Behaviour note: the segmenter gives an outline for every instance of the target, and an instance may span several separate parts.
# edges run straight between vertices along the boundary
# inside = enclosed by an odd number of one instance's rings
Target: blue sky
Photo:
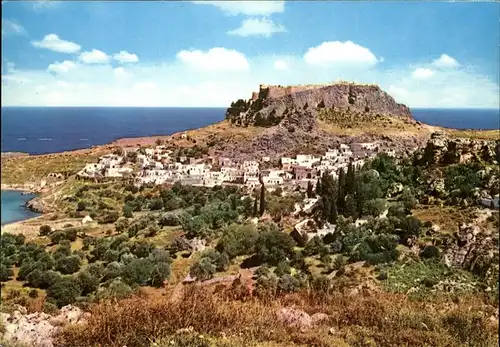
[[[260,83],[285,84],[326,83],[342,79],[357,82],[378,84],[398,101],[413,107],[499,107],[499,4],[492,3],[434,2],[311,2],[255,1],[111,2],[2,1],[2,104],[15,106],[226,106],[236,98],[248,98]]]

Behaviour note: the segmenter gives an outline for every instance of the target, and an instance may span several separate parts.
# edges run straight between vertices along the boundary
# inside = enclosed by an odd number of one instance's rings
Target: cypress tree
[[[336,200],[332,200],[332,202],[333,202],[331,206],[330,217],[329,221],[331,224],[335,224],[337,220],[338,215],[337,208],[335,201]]]
[[[256,197],[254,200],[253,211],[253,215],[254,217],[258,216],[258,200]]]
[[[313,193],[313,186],[311,182],[312,181],[308,181],[307,192],[307,196],[308,198],[312,198],[314,194]]]
[[[351,159],[349,163],[347,171],[346,179],[345,184],[345,193],[348,194],[352,194],[354,193],[355,181],[355,171],[354,166]]]
[[[321,196],[322,194],[322,186],[321,182],[322,178],[318,178],[316,186],[315,192],[317,196]]]
[[[265,188],[264,184],[261,184],[260,201],[259,211],[261,216],[264,214],[265,210]]]
[[[345,174],[343,168],[340,168],[338,174],[338,191],[337,189],[338,194],[337,201],[337,207],[341,214],[343,214],[345,207],[345,198],[346,194],[345,189],[346,181]]]

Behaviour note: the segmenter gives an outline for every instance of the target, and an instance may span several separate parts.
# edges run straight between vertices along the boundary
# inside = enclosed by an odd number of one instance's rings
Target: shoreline
[[[1,191],[16,191],[20,192],[27,193],[26,195],[32,194],[36,194],[35,189],[36,189],[34,184],[29,184],[21,185],[17,184],[13,185],[5,184],[1,184]]]

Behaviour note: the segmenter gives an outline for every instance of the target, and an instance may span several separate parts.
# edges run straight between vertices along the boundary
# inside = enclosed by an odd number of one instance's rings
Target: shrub
[[[75,280],[71,278],[66,277],[61,279],[48,288],[47,293],[48,297],[54,300],[57,306],[60,307],[73,303],[76,299],[81,293],[81,288]]]
[[[293,239],[289,234],[276,230],[262,232],[256,242],[256,250],[259,260],[263,263],[267,263],[271,265],[274,265],[281,261],[286,261],[292,258],[294,254],[294,249],[295,243]]]
[[[171,271],[170,266],[170,264],[166,262],[159,262],[154,265],[151,275],[151,281],[150,281],[152,286],[158,287],[162,286],[164,280],[168,279],[170,276]]]
[[[189,242],[186,238],[182,237],[176,237],[176,238],[172,240],[171,244],[169,246],[170,253],[174,254],[181,251],[189,251],[191,250],[191,246]]]
[[[5,282],[9,280],[13,275],[13,271],[11,267],[10,266],[6,266],[4,263],[0,263],[0,282]]]
[[[427,245],[420,254],[420,257],[427,259],[432,258],[439,259],[441,256],[441,252],[439,248],[433,245]]]
[[[181,221],[178,215],[174,213],[166,213],[162,215],[159,221],[160,225],[163,226],[177,226],[181,224]]]
[[[32,289],[28,294],[29,297],[32,298],[37,298],[38,296],[38,291],[36,289]]]
[[[226,252],[230,258],[242,255],[253,254],[255,249],[255,244],[259,236],[254,226],[249,224],[247,225],[237,225],[233,224],[225,228],[217,246],[217,250]]]
[[[332,267],[334,270],[340,270],[345,266],[345,262],[344,258],[342,254],[338,254],[333,260]]]
[[[150,280],[153,270],[153,263],[148,259],[134,259],[124,266],[122,274],[123,279],[127,284],[131,285],[135,284],[143,286],[143,285],[147,285]]]
[[[63,257],[59,258],[56,263],[56,269],[62,273],[65,274],[71,274],[76,272],[80,269],[81,263],[81,259],[79,256],[75,255],[69,255],[71,256]]]
[[[42,225],[41,227],[40,225],[39,234],[41,236],[45,236],[49,235],[52,231],[52,228],[48,225]]]
[[[304,248],[304,254],[307,256],[316,255],[314,254],[319,254],[323,255],[328,253],[328,250],[323,241],[319,236],[315,236],[308,241]]]
[[[300,289],[300,282],[294,277],[290,275],[286,274],[282,276],[281,276],[278,281],[278,291],[284,293],[289,293],[294,292]]]
[[[76,211],[82,211],[86,209],[87,207],[86,203],[84,202],[86,201],[81,200],[79,202],[78,200]]]
[[[106,280],[113,279],[121,276],[124,270],[124,265],[115,261],[108,264],[103,273],[103,279]]]
[[[276,268],[274,273],[279,277],[280,277],[286,274],[291,274],[291,269],[288,263],[281,261],[283,262],[279,262]]]
[[[158,248],[156,248],[152,250],[153,251],[149,254],[149,258],[154,264],[159,263],[170,263],[172,260],[168,251]]]
[[[190,275],[199,280],[207,280],[213,277],[213,276],[216,272],[216,267],[211,260],[212,259],[206,258],[201,258],[201,259],[192,265],[190,269]]]
[[[129,223],[128,219],[127,219],[123,217],[119,218],[115,224],[115,227],[116,231],[120,233],[124,231],[129,227]]]
[[[99,223],[103,224],[114,223],[118,220],[119,216],[118,212],[114,211],[109,211],[111,212],[107,212],[99,221]]]
[[[86,295],[91,293],[93,292],[98,288],[99,284],[99,278],[93,275],[90,271],[86,270],[78,273],[77,278],[78,284],[82,290],[82,295]]]
[[[97,299],[106,299],[113,298],[122,299],[128,296],[133,292],[132,288],[121,280],[117,278],[112,280],[106,287],[99,287],[96,296]]]
[[[133,208],[129,204],[125,204],[122,209],[123,215],[126,218],[132,218],[133,216]]]
[[[164,208],[164,205],[163,200],[158,198],[159,199],[154,199],[150,202],[149,207],[149,209],[153,211],[158,210],[160,210]]]
[[[314,277],[311,283],[312,288],[315,290],[323,292],[327,292],[331,286],[331,282],[329,277],[322,275],[320,276]]]

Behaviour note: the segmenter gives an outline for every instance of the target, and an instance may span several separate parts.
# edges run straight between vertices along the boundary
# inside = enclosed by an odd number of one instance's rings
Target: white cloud
[[[434,75],[434,71],[428,68],[416,68],[412,73],[412,77],[415,79],[427,79],[433,76]]]
[[[228,71],[247,70],[249,69],[249,63],[245,55],[235,50],[223,48],[224,47],[214,47],[205,52],[200,50],[183,50],[177,53],[177,59],[183,63],[189,66],[203,70],[224,70]]]
[[[66,60],[62,62],[57,62],[49,65],[47,69],[48,71],[56,73],[64,73],[76,67],[75,63],[71,61]]]
[[[284,12],[285,2],[284,0],[278,1],[220,1],[204,0],[202,1],[193,1],[193,3],[203,5],[208,5],[215,6],[229,15],[239,15],[239,14],[251,16],[266,16],[270,15],[274,13],[280,13]]]
[[[377,63],[377,58],[369,49],[349,41],[344,42],[336,41],[331,41],[329,42],[324,42],[318,46],[309,48],[304,56],[304,60],[308,63],[314,65],[330,65],[340,63],[359,63],[367,65],[372,65]]]
[[[56,84],[59,88],[66,89],[71,87],[71,84],[65,81],[57,81]]]
[[[92,49],[92,51],[88,52],[90,51],[83,52],[79,55],[78,59],[85,64],[99,64],[108,63],[110,59],[110,56],[109,56],[105,53],[101,51],[96,49]]]
[[[127,52],[122,50],[120,53],[115,54],[113,57],[114,59],[120,63],[135,63],[139,62],[139,59],[137,55],[132,53]]]
[[[126,71],[123,67],[116,67],[118,68],[114,68],[113,71],[114,75],[119,78],[129,77],[130,75],[130,73]]]
[[[47,49],[58,52],[65,53],[74,53],[78,52],[81,48],[81,46],[75,43],[68,41],[63,40],[59,38],[56,34],[49,34],[44,37],[41,41],[35,41],[31,43],[34,47]]]
[[[188,106],[227,107],[231,102],[240,98],[249,98],[261,83],[286,85],[327,83],[340,79],[362,83],[377,83],[398,101],[412,107],[499,107],[499,87],[494,77],[488,77],[473,66],[462,63],[463,69],[442,69],[424,82],[413,78],[412,74],[416,68],[430,68],[420,61],[408,62],[401,66],[375,65],[366,70],[355,66],[333,64],[322,68],[319,74],[316,65],[307,64],[300,55],[278,56],[249,56],[248,64],[253,73],[218,70],[195,59],[186,64],[181,59],[168,62],[129,64],[126,68],[109,64],[79,64],[65,74],[55,74],[47,69],[34,70],[21,68],[9,69],[2,76],[2,106]],[[293,74],[275,68],[274,63],[280,60],[286,62],[288,66],[293,67]],[[209,51],[201,51],[201,57],[206,59]],[[193,72],[193,66],[202,67]],[[4,69],[8,62],[3,61]],[[221,64],[230,64],[226,60]],[[67,82],[62,84],[57,81]]]
[[[49,0],[37,0],[32,3],[33,9],[37,10],[54,8],[55,7],[59,5],[60,3],[59,1]]]
[[[3,19],[2,17],[2,37],[10,35],[26,35],[26,31],[24,27],[21,25],[15,22],[8,19]]]
[[[144,90],[153,90],[157,88],[157,84],[155,82],[147,81],[141,81],[143,82],[138,82],[133,85],[134,90],[135,89]]]
[[[228,31],[228,35],[234,35],[243,37],[254,36],[260,36],[269,37],[275,33],[286,32],[285,27],[279,24],[274,23],[272,20],[265,18],[248,18],[243,20],[240,27],[236,29]]]
[[[282,60],[276,60],[273,65],[275,69],[280,70],[288,70],[289,67],[286,61]]]
[[[445,68],[450,67],[448,68],[458,67],[459,65],[459,63],[453,58],[446,54],[442,54],[439,58],[433,61],[433,65],[434,65],[438,67]]]

